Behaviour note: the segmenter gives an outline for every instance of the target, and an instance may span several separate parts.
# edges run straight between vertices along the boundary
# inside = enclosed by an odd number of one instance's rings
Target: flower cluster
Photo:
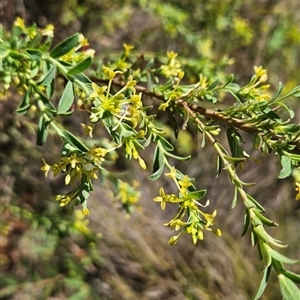
[[[135,89],[136,81],[130,76],[125,86],[121,89],[115,93],[111,93],[111,85],[113,80],[118,73],[122,73],[119,71],[114,71],[110,68],[104,67],[103,71],[109,79],[108,85],[99,87],[96,83],[92,83],[92,87],[93,91],[89,96],[90,99],[92,99],[92,106],[90,118],[91,122],[95,123],[104,117],[105,114],[111,115],[113,118],[112,124],[114,124],[114,129],[116,129],[121,121],[126,121],[130,123],[134,129],[138,125],[138,121],[141,120],[143,113],[142,109],[143,105],[141,99],[141,93],[137,94]]]
[[[168,57],[168,61],[166,65],[162,65],[161,67],[161,71],[163,75],[167,78],[172,77],[183,77],[183,72],[181,68],[181,63],[176,58],[178,54],[172,51],[168,51],[167,54]]]
[[[240,90],[240,94],[243,96],[247,96],[247,98],[252,99],[256,101],[265,101],[271,99],[270,95],[265,91],[268,90],[270,86],[271,85],[267,84],[261,85],[266,82],[268,78],[267,71],[267,70],[262,68],[262,66],[254,66],[254,69],[255,73],[252,78],[248,85],[247,85]]]
[[[214,225],[214,219],[217,213],[215,210],[212,214],[204,213],[199,207],[204,207],[208,205],[209,201],[204,205],[203,205],[197,201],[205,195],[205,190],[195,191],[191,179],[186,175],[178,177],[175,167],[171,167],[170,173],[165,174],[166,177],[173,179],[179,191],[178,196],[174,194],[166,194],[163,188],[160,188],[159,195],[153,199],[156,202],[160,202],[162,210],[166,208],[166,203],[176,203],[179,205],[177,214],[173,219],[164,225],[167,226],[174,227],[175,231],[181,230],[178,235],[171,237],[168,244],[176,244],[180,237],[185,232],[191,234],[193,243],[196,244],[197,240],[203,240],[204,237],[203,230],[212,231],[218,236],[221,236],[221,231],[218,229],[214,230],[210,227]],[[186,220],[183,219],[187,216]]]

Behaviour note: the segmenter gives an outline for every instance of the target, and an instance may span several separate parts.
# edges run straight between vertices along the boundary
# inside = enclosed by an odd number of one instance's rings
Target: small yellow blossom
[[[18,16],[14,23],[14,25],[21,28],[21,29],[25,29],[25,24],[24,20],[19,17]]]
[[[122,73],[121,71],[114,71],[111,69],[107,67],[103,67],[103,72],[109,79],[110,80],[111,80],[117,75],[115,74]]]
[[[82,210],[83,215],[86,216],[90,214],[88,213],[90,213],[88,208],[84,207]]]
[[[126,57],[129,56],[131,50],[134,49],[134,46],[126,44],[125,42],[123,45],[125,51],[124,54]]]
[[[44,159],[42,159],[42,160],[44,164],[43,168],[42,166],[41,169],[41,170],[45,172],[45,177],[49,176],[48,175],[48,173],[51,168],[51,166],[46,163]]]
[[[155,197],[153,200],[153,201],[158,202],[162,203],[161,204],[161,209],[164,210],[166,206],[166,195],[163,188],[161,187],[159,191],[159,196]]]
[[[186,175],[184,175],[183,179],[178,181],[178,184],[181,186],[180,191],[183,195],[184,194],[187,192],[188,187],[192,185],[193,184],[189,181],[189,177]]]
[[[51,36],[51,38],[54,34],[54,26],[52,24],[48,24],[42,31],[42,35],[45,36]]]
[[[176,171],[175,167],[171,167],[170,172],[171,173],[165,173],[165,176],[169,178],[174,179],[176,178]]]
[[[81,124],[81,125],[84,129],[84,135],[88,135],[92,138],[93,137],[92,134],[94,127],[94,125],[86,125],[82,123]]]

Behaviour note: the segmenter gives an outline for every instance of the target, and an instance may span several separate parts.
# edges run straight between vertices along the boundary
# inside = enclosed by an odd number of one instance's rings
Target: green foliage
[[[202,73],[197,78],[190,70],[191,65],[181,61],[176,52],[168,51],[166,57],[153,57],[142,66],[136,67],[137,58],[132,53],[133,46],[124,44],[124,51],[120,56],[101,63],[99,68],[95,69],[92,64],[94,51],[88,48],[88,41],[80,34],[74,34],[52,49],[53,29],[50,25],[40,30],[36,26],[26,27],[21,19],[17,19],[10,33],[2,29],[0,49],[2,56],[0,71],[1,94],[4,98],[9,89],[15,87],[24,97],[17,110],[21,114],[30,114],[33,122],[37,122],[37,144],[41,146],[46,143],[49,132],[54,133],[62,139],[61,157],[53,164],[44,163],[43,170],[47,176],[49,172],[56,176],[62,174],[69,191],[55,196],[55,200],[71,211],[78,205],[82,205],[84,216],[89,214],[88,199],[96,179],[111,182],[123,208],[129,213],[140,194],[110,169],[116,163],[117,152],[123,152],[125,159],[135,159],[143,170],[147,169],[148,160],[142,158],[144,149],[154,147],[151,180],[158,180],[163,173],[174,185],[178,193],[168,193],[162,186],[153,201],[160,203],[163,210],[167,204],[177,206],[177,214],[164,225],[174,228],[179,233],[169,239],[169,244],[176,244],[183,234],[190,234],[194,244],[204,239],[204,230],[221,237],[221,230],[214,227],[217,209],[210,213],[206,212],[210,201],[202,202],[206,194],[206,188],[197,188],[198,183],[175,167],[175,161],[188,161],[191,157],[178,155],[163,126],[157,119],[157,113],[164,114],[176,136],[189,128],[202,135],[202,147],[212,147],[217,154],[216,175],[226,171],[234,190],[233,208],[239,200],[245,207],[245,213],[243,234],[250,231],[252,245],[256,247],[265,264],[263,278],[254,299],[258,299],[262,295],[267,283],[271,269],[277,273],[281,291],[285,299],[294,299],[298,291],[299,275],[285,269],[284,264],[294,264],[300,262],[284,256],[273,248],[286,246],[266,232],[266,227],[279,225],[266,217],[264,207],[245,190],[254,184],[242,181],[237,171],[238,166],[242,167],[246,160],[251,158],[246,152],[241,132],[247,132],[253,136],[253,147],[265,154],[277,154],[282,167],[278,178],[288,178],[300,164],[300,125],[293,123],[294,112],[285,101],[291,98],[300,98],[300,85],[283,94],[281,82],[274,96],[269,88],[267,71],[261,67],[254,66],[254,73],[248,84],[240,86],[232,75],[214,79]],[[82,126],[87,137],[83,138],[78,132],[70,132],[62,121],[71,117],[80,112],[89,118]],[[234,27],[246,44],[252,39],[250,30],[247,35],[241,35],[248,23],[236,17]],[[186,20],[184,14],[176,10],[166,22],[171,34],[173,26]],[[153,2],[152,10],[163,13],[167,5]],[[227,135],[229,149],[217,138],[224,130]],[[145,104],[145,98],[151,98],[151,106]],[[232,104],[221,102],[226,97],[230,99]],[[98,139],[102,135],[108,137],[109,141]],[[93,144],[93,135],[97,135],[97,142]],[[188,36],[183,26],[181,34]],[[299,193],[299,181],[296,187]]]

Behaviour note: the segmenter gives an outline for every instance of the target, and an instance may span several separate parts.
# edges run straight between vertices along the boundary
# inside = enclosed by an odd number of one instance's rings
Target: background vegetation
[[[53,161],[60,152],[59,142],[51,136],[44,148],[34,146],[36,129],[26,116],[17,115],[15,111],[21,98],[13,89],[8,94],[1,102],[1,207],[2,211],[1,230],[1,299],[199,299],[249,299],[254,293],[260,279],[263,266],[257,259],[257,249],[249,250],[249,237],[241,237],[243,207],[238,206],[228,214],[232,197],[226,176],[221,176],[215,181],[215,167],[209,163],[215,159],[213,153],[199,151],[191,134],[182,135],[177,143],[181,155],[194,148],[195,154],[192,162],[179,165],[182,171],[187,171],[205,186],[210,187],[208,198],[215,199],[214,206],[219,207],[217,225],[225,233],[222,239],[207,235],[205,241],[193,246],[188,235],[173,247],[166,244],[172,232],[161,225],[175,212],[162,210],[152,199],[157,196],[158,184],[148,181],[147,176],[120,157],[117,161],[116,170],[139,182],[141,194],[139,205],[129,217],[120,208],[119,201],[100,185],[96,188],[89,205],[91,213],[85,220],[79,211],[70,215],[52,200],[53,195],[61,193],[62,189],[60,178],[44,178],[40,169],[43,157],[48,161]],[[262,65],[269,70],[270,80],[276,90],[277,81],[283,81],[287,89],[300,82],[299,66],[299,8],[296,0],[289,2],[289,8],[283,0],[271,1],[239,0],[213,1],[82,1],[27,1],[2,1],[0,15],[2,24],[9,30],[16,14],[23,16],[28,24],[34,22],[41,26],[54,23],[57,42],[78,31],[84,33],[101,59],[109,59],[120,54],[124,42],[135,45],[136,55],[161,57],[167,51],[172,50],[187,58],[185,64],[195,78],[202,72],[209,78],[223,78],[232,72],[238,76],[240,82],[246,82],[252,75],[254,65]],[[276,237],[288,242],[289,246],[283,253],[290,257],[299,257],[299,210],[291,199],[295,197],[292,180],[278,180],[277,175],[281,167],[274,158],[266,158],[249,147],[248,152],[261,160],[263,164],[247,163],[242,179],[258,182],[251,191],[280,225],[276,230]],[[282,299],[275,278],[272,278],[262,299]],[[82,130],[78,119],[69,125],[76,130]],[[293,266],[293,270],[299,272],[299,266]],[[297,103],[290,102],[291,106],[297,107]],[[298,112],[296,122],[300,121]]]

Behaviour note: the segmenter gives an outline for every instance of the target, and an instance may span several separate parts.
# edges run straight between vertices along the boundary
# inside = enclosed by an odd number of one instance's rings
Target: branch
[[[202,115],[223,123],[228,126],[235,127],[239,129],[252,135],[259,133],[263,133],[255,127],[252,126],[239,119],[228,116],[220,112],[217,112],[211,109],[200,106],[196,104],[192,104],[182,99],[177,99],[176,104],[184,108],[188,106],[189,109],[195,113],[198,113]],[[149,90],[145,87],[140,85],[135,86],[136,91],[152,98],[155,98],[159,100],[166,100],[164,95],[158,94]],[[300,154],[300,140],[296,140],[288,143],[294,148],[289,152],[296,154]],[[115,87],[123,88],[126,84],[125,82],[118,80],[120,79],[115,79],[112,83]],[[95,82],[101,84],[108,84],[108,80],[101,79],[95,78],[90,78]],[[280,142],[280,137],[274,135],[272,140]]]

